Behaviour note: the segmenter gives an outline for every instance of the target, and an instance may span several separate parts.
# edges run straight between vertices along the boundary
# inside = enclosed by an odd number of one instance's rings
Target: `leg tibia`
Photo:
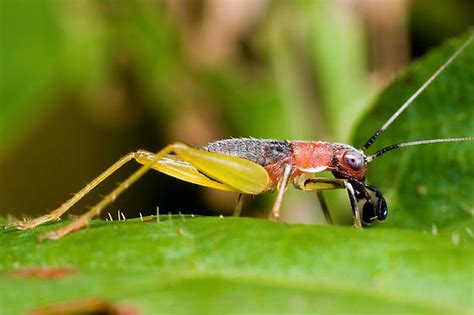
[[[333,221],[323,194],[322,191],[318,190],[316,192],[319,202],[327,223],[332,225],[333,223]]]
[[[65,202],[58,208],[47,214],[39,217],[24,221],[19,221],[7,224],[4,228],[14,227],[18,229],[30,229],[47,222],[53,221],[57,220],[75,204],[80,200],[104,180],[112,174],[119,169],[125,164],[134,158],[135,154],[133,151],[120,159],[105,171],[96,178],[89,183],[71,198]]]
[[[169,145],[159,152],[148,162],[142,166],[124,181],[117,186],[113,191],[108,194],[98,203],[75,221],[68,225],[55,231],[40,235],[39,240],[49,239],[56,240],[70,233],[83,228],[87,226],[92,218],[99,215],[102,210],[111,203],[123,192],[149,170],[157,161],[168,153],[172,151],[173,147]],[[114,169],[113,166],[106,171],[107,175],[105,178],[109,176],[124,164],[135,157],[137,153],[130,153],[121,165]]]
[[[278,192],[277,199],[276,199],[269,217],[269,219],[277,222],[280,216],[280,210],[283,198],[283,196],[286,191],[287,190],[292,170],[292,166],[290,165],[286,165],[284,169],[284,172],[282,177],[277,187]]]
[[[42,238],[57,239],[71,232],[85,227],[93,217],[99,215],[102,210],[111,203],[124,191],[151,168],[159,169],[166,163],[159,163],[166,158],[171,161],[167,166],[173,165],[172,176],[185,180],[193,178],[201,185],[224,190],[236,191],[242,193],[257,194],[265,190],[269,183],[268,175],[263,167],[255,163],[239,158],[195,149],[180,143],[167,146],[156,154],[141,150],[128,154],[114,164],[57,209],[49,214],[27,221],[22,221],[9,224],[5,227],[15,227],[19,229],[25,229],[32,228],[43,223],[56,220],[100,183],[133,158],[144,165],[141,167],[87,212],[81,216],[76,221],[65,227],[41,237]]]

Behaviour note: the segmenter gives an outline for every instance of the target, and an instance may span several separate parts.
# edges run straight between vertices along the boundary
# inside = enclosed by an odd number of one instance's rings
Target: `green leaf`
[[[398,149],[381,157],[369,165],[368,181],[381,189],[387,199],[391,211],[384,225],[428,230],[439,229],[455,225],[463,230],[467,223],[472,226],[474,203],[473,169],[474,153],[472,142],[429,145]],[[368,153],[392,144],[414,140],[474,136],[474,73],[471,68],[474,63],[474,45],[472,42],[459,56],[413,103],[380,137],[370,149]],[[359,122],[353,143],[357,146],[362,146],[370,137],[472,34],[449,42],[434,50],[411,66],[403,73],[382,93],[370,112]]]
[[[0,1],[0,155],[6,154],[11,147],[17,143],[59,104],[58,99],[64,96],[65,91],[80,91],[75,94],[83,95],[96,86],[98,81],[103,79],[104,65],[104,49],[100,35],[103,31],[94,10],[94,6],[83,5],[47,0],[49,1]]]
[[[61,38],[61,33],[54,20],[51,8],[46,2],[40,2],[34,3],[22,1],[17,2],[9,1],[1,1],[0,19],[2,24],[0,28],[0,121],[0,151],[5,150],[16,138],[21,136],[22,131],[28,128],[38,115],[44,114],[52,106],[43,101],[45,94],[45,89],[49,88],[55,81],[60,66],[58,60],[60,56]]]
[[[72,234],[59,241],[50,241],[38,244],[35,239],[38,234],[63,226],[65,222],[52,224],[29,231],[0,231],[1,254],[0,273],[0,309],[7,314],[21,314],[38,307],[61,302],[96,297],[130,304],[144,314],[249,314],[378,313],[382,311],[390,313],[431,314],[468,314],[472,308],[472,238],[461,237],[453,241],[450,234],[431,235],[411,231],[391,229],[358,230],[350,227],[295,225],[280,224],[262,220],[235,218],[192,218],[176,216],[167,218],[158,223],[153,218],[148,222],[133,220],[118,222],[94,221],[89,229]],[[60,267],[71,266],[77,269],[77,273],[58,279],[19,278],[10,272],[19,268],[48,266]]]

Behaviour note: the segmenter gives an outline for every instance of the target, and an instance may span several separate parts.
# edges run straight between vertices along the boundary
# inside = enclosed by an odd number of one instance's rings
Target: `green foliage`
[[[358,111],[360,99],[367,96],[367,84],[358,78],[363,75],[363,40],[360,35],[362,28],[339,23],[331,10],[330,18],[325,18],[330,7],[322,3],[276,3],[249,44],[254,55],[249,61],[209,65],[203,64],[187,53],[184,31],[168,11],[165,3],[132,2],[81,2],[44,1],[2,1],[0,37],[1,41],[0,60],[1,64],[0,79],[0,150],[2,154],[26,137],[33,127],[42,123],[47,115],[60,106],[80,106],[87,113],[109,101],[108,90],[124,86],[127,92],[136,97],[129,106],[138,112],[142,106],[154,113],[153,122],[161,127],[160,136],[167,131],[165,127],[178,116],[195,107],[211,106],[223,117],[225,133],[235,136],[246,136],[280,138],[308,138],[320,137],[346,139],[349,123],[340,128],[340,123]],[[319,89],[319,105],[314,93]],[[313,82],[313,76],[317,76],[318,85]],[[339,27],[335,30],[331,23],[336,23]],[[308,52],[301,57],[301,50]],[[348,66],[353,70],[347,74]]]
[[[408,227],[418,229],[444,228],[453,225],[472,225],[474,204],[473,185],[474,170],[471,165],[474,160],[474,150],[471,142],[463,142],[404,148],[388,153],[371,164],[368,175],[368,180],[383,191],[389,201],[389,206],[392,210],[385,226]],[[459,57],[415,101],[381,136],[369,151],[374,153],[376,149],[396,143],[425,139],[460,137],[472,137],[474,129],[474,72],[470,70],[474,61],[474,46],[472,42]],[[459,39],[451,41],[421,59],[395,80],[381,95],[372,109],[359,123],[355,133],[355,146],[362,146],[368,139],[398,108],[407,99],[428,79],[471,34]]]
[[[33,119],[37,115],[46,111],[42,103],[33,103],[32,99],[38,100],[43,91],[50,86],[57,72],[59,65],[57,61],[60,54],[61,35],[54,26],[51,17],[52,13],[44,3],[37,5],[35,11],[26,9],[29,4],[20,2],[15,5],[8,5],[2,1],[1,19],[2,23],[0,30],[1,45],[0,62],[0,89],[1,93],[0,118],[0,147],[8,144],[16,134],[15,130],[25,128]],[[42,66],[36,67],[39,61],[29,57],[32,50],[34,51],[34,56],[42,61]],[[32,23],[25,25],[24,20],[28,20]],[[34,24],[35,28],[27,27]]]
[[[350,227],[336,227],[280,224],[262,220],[231,218],[187,218],[178,216],[167,218],[158,223],[153,219],[146,223],[138,220],[122,222],[94,222],[89,229],[76,233],[56,242],[51,241],[38,244],[35,239],[38,234],[65,225],[61,223],[44,226],[31,231],[2,231],[0,237],[2,257],[0,261],[1,277],[0,308],[8,314],[20,314],[41,305],[84,298],[99,297],[128,303],[147,314],[165,313],[212,314],[278,313],[283,314],[306,313],[374,313],[384,311],[390,313],[443,314],[463,314],[472,309],[472,237],[453,242],[450,234],[432,235],[393,229],[356,230]],[[7,272],[15,268],[48,266],[62,267],[72,266],[78,269],[76,274],[55,280],[18,278]]]
[[[6,152],[8,148],[23,138],[25,133],[41,121],[55,107],[56,99],[73,86],[82,94],[86,94],[88,88],[95,85],[103,70],[103,47],[99,41],[101,29],[92,9],[88,6],[73,6],[71,11],[60,11],[65,8],[58,1],[1,1],[0,6],[0,103],[0,153]],[[64,20],[73,20],[75,19],[88,19],[86,24],[63,25]]]

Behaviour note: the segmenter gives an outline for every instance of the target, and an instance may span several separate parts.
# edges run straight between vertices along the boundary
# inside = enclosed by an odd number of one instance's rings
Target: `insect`
[[[360,228],[363,222],[369,224],[375,220],[384,221],[388,214],[387,204],[381,192],[375,187],[364,182],[369,163],[389,151],[404,147],[447,142],[472,141],[474,138],[454,138],[423,140],[396,144],[383,148],[371,155],[365,155],[366,151],[375,141],[399,116],[414,100],[463,50],[473,40],[472,35],[369,139],[363,147],[358,149],[346,144],[340,144],[321,141],[293,141],[247,138],[239,138],[215,141],[200,149],[194,148],[182,143],[171,144],[156,153],[140,150],[127,154],[106,170],[58,208],[50,213],[30,220],[14,222],[6,225],[5,228],[30,229],[47,222],[57,220],[69,209],[95,187],[129,161],[134,160],[143,165],[139,169],[107,195],[91,209],[71,223],[57,230],[41,235],[39,239],[58,239],[69,233],[86,227],[92,218],[99,215],[102,210],[111,203],[124,191],[150,169],[153,169],[184,181],[211,188],[240,193],[235,212],[239,212],[242,205],[242,195],[247,194],[255,195],[272,190],[277,190],[277,196],[269,216],[273,220],[278,220],[283,196],[290,183],[304,191],[316,192],[327,221],[333,223],[321,191],[335,189],[345,189],[349,197],[354,219],[354,226]],[[332,172],[335,178],[319,177],[315,175],[321,172]],[[359,208],[359,201],[365,201],[361,212]]]

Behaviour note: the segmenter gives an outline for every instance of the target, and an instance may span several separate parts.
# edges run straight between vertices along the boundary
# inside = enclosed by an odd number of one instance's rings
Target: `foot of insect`
[[[48,239],[51,240],[57,240],[68,234],[79,230],[84,228],[88,226],[90,222],[90,219],[84,218],[79,217],[77,220],[71,223],[66,226],[61,228],[54,231],[45,233],[38,236],[38,241],[41,242]]]
[[[362,225],[360,219],[358,221],[355,217],[353,226],[356,228],[358,228],[362,229]]]
[[[279,211],[272,210],[269,215],[268,219],[274,222],[275,222],[279,221],[280,215]]]
[[[24,230],[31,229],[48,222],[55,221],[59,221],[60,217],[56,215],[53,210],[53,212],[36,218],[26,220],[22,220],[10,223],[4,225],[4,229],[13,228],[19,229],[20,230]]]

